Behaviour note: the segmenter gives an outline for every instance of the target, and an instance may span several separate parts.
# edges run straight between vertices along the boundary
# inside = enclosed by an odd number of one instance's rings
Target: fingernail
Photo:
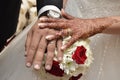
[[[26,66],[29,67],[31,66],[31,63],[27,63]]]
[[[44,28],[45,24],[46,23],[38,23],[38,26],[42,28]]]
[[[38,70],[40,69],[40,67],[37,63],[35,66],[34,64],[34,68]]]
[[[65,45],[61,47],[61,50],[63,50],[67,47]]]
[[[51,40],[54,36],[53,35],[50,35],[46,36],[46,38],[47,40]]]
[[[47,69],[45,70],[50,70],[51,68],[50,64],[49,66],[48,64],[45,68]]]

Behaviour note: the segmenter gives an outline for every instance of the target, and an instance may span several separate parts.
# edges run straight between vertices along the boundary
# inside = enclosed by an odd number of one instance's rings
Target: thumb
[[[73,19],[74,17],[65,12],[63,8],[61,11],[62,16],[67,19]]]

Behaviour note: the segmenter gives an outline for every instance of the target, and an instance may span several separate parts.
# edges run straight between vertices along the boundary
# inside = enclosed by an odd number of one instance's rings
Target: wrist
[[[93,20],[95,24],[97,29],[98,29],[98,33],[104,33],[105,30],[109,28],[109,27],[115,23],[117,23],[119,21],[115,19],[110,17],[105,17],[103,18],[99,18],[93,19]]]

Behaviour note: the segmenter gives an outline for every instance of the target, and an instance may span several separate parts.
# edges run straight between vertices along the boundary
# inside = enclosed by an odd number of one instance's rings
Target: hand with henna
[[[68,48],[74,43],[80,39],[84,39],[94,35],[98,33],[104,32],[102,31],[104,30],[115,23],[119,22],[120,20],[119,20],[115,17],[108,17],[100,18],[90,19],[86,19],[76,18],[64,12],[64,10],[61,11],[63,17],[65,17],[60,19],[44,18],[40,18],[41,23],[38,24],[40,28],[49,28],[61,30],[58,33],[57,31],[55,35],[48,35],[46,38],[49,40],[58,39],[62,37],[65,38],[63,37],[71,36],[71,39],[67,42],[69,43],[67,43],[60,48],[63,50],[64,50]]]

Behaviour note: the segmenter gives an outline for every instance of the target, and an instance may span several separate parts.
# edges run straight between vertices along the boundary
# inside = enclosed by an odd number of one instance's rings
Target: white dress
[[[112,35],[102,34],[98,34],[90,38],[91,40],[90,46],[91,46],[92,51],[94,54],[94,61],[92,65],[90,67],[88,71],[80,80],[119,80],[120,78],[120,35]],[[44,80],[39,77],[43,74],[42,73],[34,71],[32,68],[29,68],[29,69],[25,67],[25,63],[24,52],[25,54],[24,47],[25,41],[27,32],[31,26],[31,25],[28,27],[19,35],[9,44],[1,54],[0,57],[0,80]],[[66,10],[72,15],[84,18],[89,18],[105,16],[116,15],[120,15],[120,0],[68,0],[68,5]],[[49,80],[51,79],[46,79]]]

